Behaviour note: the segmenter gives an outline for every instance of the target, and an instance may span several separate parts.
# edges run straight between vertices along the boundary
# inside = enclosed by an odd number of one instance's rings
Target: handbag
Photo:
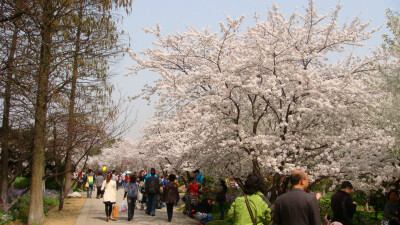
[[[137,197],[138,202],[139,201],[142,201],[143,199],[143,195],[139,190]]]
[[[119,207],[115,205],[113,207],[112,214],[113,218],[118,219],[119,215],[118,216]]]
[[[127,206],[125,202],[126,201],[122,201],[121,205],[120,206],[120,211],[122,212],[126,212],[127,210]]]
[[[244,194],[244,197],[247,208],[251,217],[252,221],[254,225],[258,225],[257,224],[255,220],[249,204],[249,202],[247,198],[246,194]]]
[[[88,188],[89,186],[89,182],[86,182],[85,187]]]

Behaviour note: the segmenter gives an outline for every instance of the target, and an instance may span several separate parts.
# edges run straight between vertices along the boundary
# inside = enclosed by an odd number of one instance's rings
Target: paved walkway
[[[156,216],[149,216],[145,214],[145,212],[138,209],[135,210],[133,219],[131,221],[127,221],[127,212],[119,212],[119,218],[118,220],[111,218],[110,222],[106,222],[105,207],[102,199],[97,199],[94,197],[87,199],[75,224],[76,225],[99,225],[122,224],[128,224],[151,225],[179,224],[186,225],[194,225],[199,223],[197,221],[181,214],[181,212],[178,212],[176,207],[174,207],[173,217],[171,223],[168,222],[167,217],[166,206],[161,209],[156,209]],[[117,202],[118,206],[120,205],[124,195],[123,189],[119,189],[117,192]],[[95,196],[95,190],[94,192],[92,196]]]

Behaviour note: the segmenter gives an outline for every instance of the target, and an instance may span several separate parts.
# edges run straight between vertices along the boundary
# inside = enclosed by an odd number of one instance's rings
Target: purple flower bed
[[[27,189],[10,189],[8,194],[9,202],[11,202],[4,205],[0,205],[0,224],[5,224],[9,222],[17,220],[21,222],[26,222],[28,214],[30,196],[29,192],[25,192]],[[58,202],[58,192],[53,190],[48,190],[46,189],[43,193],[43,200],[45,211],[46,212]],[[19,202],[15,204],[10,208],[10,203],[14,201],[18,197],[23,196],[19,200]]]

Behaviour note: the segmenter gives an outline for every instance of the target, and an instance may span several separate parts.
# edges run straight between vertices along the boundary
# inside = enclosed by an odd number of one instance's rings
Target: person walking
[[[350,195],[353,191],[354,189],[352,185],[349,181],[344,181],[341,185],[341,189],[331,196],[331,206],[333,213],[333,221],[340,222],[344,225],[353,225],[353,216],[356,211],[356,206],[357,206],[356,202],[353,202]]]
[[[88,170],[87,181],[87,198],[91,198],[94,185],[94,180],[95,182],[94,175],[94,174],[92,170],[90,169]]]
[[[168,177],[169,181],[165,186],[163,193],[167,209],[168,221],[169,222],[171,222],[172,218],[173,211],[173,207],[179,199],[179,192],[177,184],[174,182],[176,178],[177,177],[173,174],[170,174]]]
[[[224,205],[226,201],[227,186],[224,180],[221,179],[220,182],[220,186],[216,196],[216,202],[218,203],[220,210],[220,216],[219,220],[224,220]]]
[[[132,220],[133,216],[134,216],[134,212],[136,204],[136,202],[139,190],[139,185],[137,182],[137,177],[136,173],[134,173],[130,175],[129,183],[126,184],[124,197],[123,199],[124,201],[127,196],[128,208],[128,221]]]
[[[234,220],[234,225],[251,224],[268,224],[271,220],[271,213],[270,204],[266,197],[261,193],[261,189],[263,186],[263,182],[261,178],[254,174],[250,174],[246,179],[244,186],[244,195],[236,198],[232,204],[230,210],[228,211],[227,218]]]
[[[146,204],[147,200],[145,193],[145,181],[146,175],[144,170],[141,170],[139,173],[139,179],[140,191],[142,194],[142,199],[140,201],[141,205],[140,203],[140,210],[144,210],[144,205]]]
[[[147,207],[145,212],[148,216],[149,215],[155,216],[155,211],[157,203],[157,196],[160,192],[160,187],[159,180],[155,173],[156,173],[154,168],[151,168],[151,175],[145,179],[145,189],[147,197]]]
[[[309,182],[308,175],[304,171],[300,170],[294,170],[291,175],[290,180],[292,187],[290,191],[278,197],[275,203],[275,208],[273,218],[274,224],[285,225],[320,225],[321,223],[319,206],[315,194],[305,192],[308,190]]]
[[[112,181],[113,179],[116,183],[116,189],[118,192],[118,178],[116,170],[113,170],[112,173]]]
[[[101,172],[100,171],[97,175],[97,176],[95,180],[97,191],[96,199],[97,197],[97,199],[102,198],[103,198],[103,191],[101,189],[104,179],[104,177],[103,177]]]
[[[102,185],[101,190],[104,191],[104,196],[103,201],[105,205],[106,219],[107,222],[109,222],[111,215],[112,211],[112,207],[116,202],[116,184],[115,180],[112,180],[112,174],[107,174],[106,180],[104,180]]]

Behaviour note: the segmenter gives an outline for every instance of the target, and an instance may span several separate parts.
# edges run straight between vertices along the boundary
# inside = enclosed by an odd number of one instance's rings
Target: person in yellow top
[[[271,214],[270,203],[266,197],[260,192],[261,188],[263,185],[262,178],[260,178],[254,174],[250,174],[247,178],[245,182],[244,189],[244,195],[237,197],[231,206],[229,211],[227,215],[227,219],[229,220],[233,219],[235,225],[252,225],[256,224],[259,225],[264,224],[268,224],[271,220]],[[246,202],[247,197],[249,208],[248,209]],[[251,213],[250,215],[249,209],[250,207]],[[251,216],[252,213],[253,219]]]
[[[179,188],[180,186],[180,185],[178,181],[176,180],[174,180],[174,184],[175,182]]]

